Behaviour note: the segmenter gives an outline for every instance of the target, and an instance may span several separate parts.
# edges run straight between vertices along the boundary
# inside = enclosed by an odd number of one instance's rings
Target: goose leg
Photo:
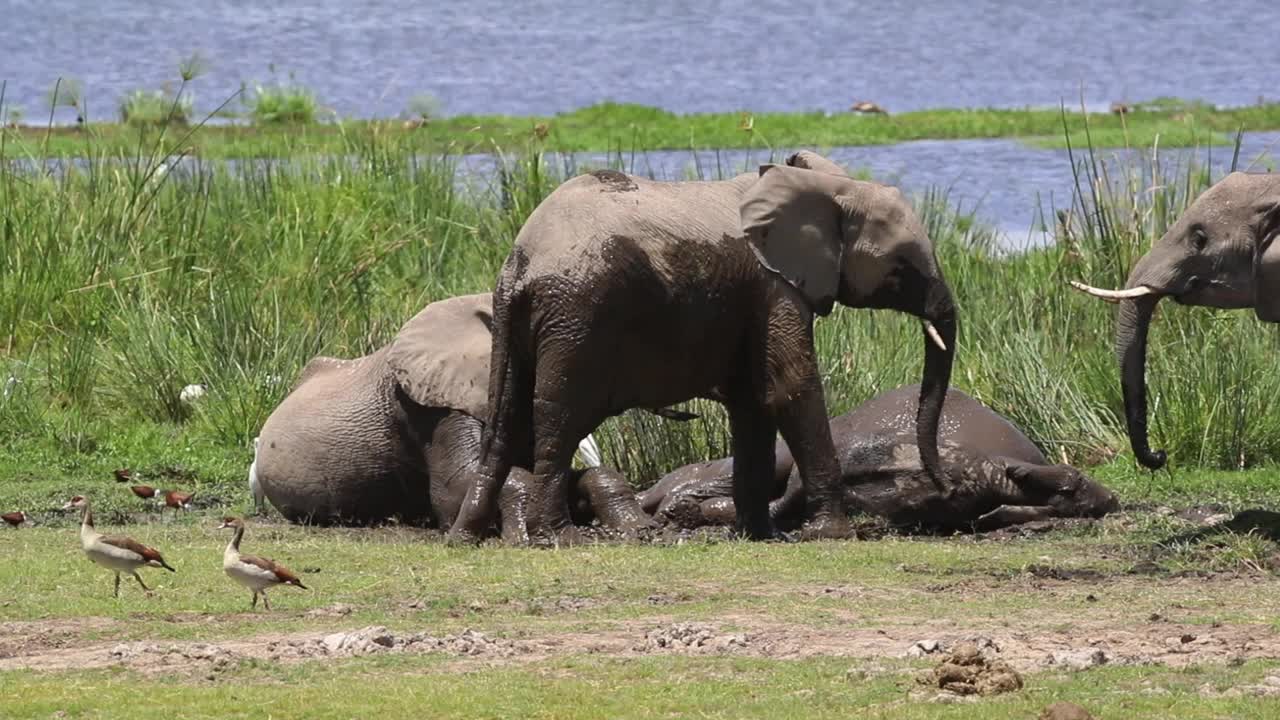
[[[146,586],[141,577],[135,570],[133,573],[133,577],[137,580],[138,584],[142,587],[145,592],[150,592],[150,588]]]
[[[268,597],[265,591],[262,591],[262,595],[264,606],[267,611],[271,610]]]
[[[120,573],[116,572],[114,578],[113,598],[118,598],[120,582]]]
[[[251,610],[255,610],[258,598],[258,592],[254,590],[252,597]]]

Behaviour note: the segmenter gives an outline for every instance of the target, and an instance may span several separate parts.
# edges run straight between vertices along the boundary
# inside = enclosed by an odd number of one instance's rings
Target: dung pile
[[[937,667],[921,675],[918,679],[918,683],[956,695],[992,695],[1021,689],[1023,685],[1021,676],[1004,661],[984,655],[975,643],[966,642],[958,645],[948,655],[943,657]]]

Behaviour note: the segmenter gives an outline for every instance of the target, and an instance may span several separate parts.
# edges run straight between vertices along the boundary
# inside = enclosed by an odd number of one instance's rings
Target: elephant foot
[[[530,545],[530,537],[523,522],[505,522],[501,534],[502,542],[507,545],[524,547]]]
[[[800,539],[805,540],[834,539],[847,539],[856,537],[851,525],[845,516],[823,515],[806,522],[799,532]]]
[[[482,537],[467,530],[460,525],[456,525],[445,534],[445,544],[451,547],[459,547],[478,546],[482,541]]]
[[[777,532],[771,521],[766,517],[763,519],[754,521],[747,523],[739,523],[736,529],[738,535],[748,540],[755,541],[767,541],[776,539]]]
[[[570,524],[556,529],[545,528],[534,535],[540,543],[557,547],[569,547],[584,544],[586,539],[577,526]]]

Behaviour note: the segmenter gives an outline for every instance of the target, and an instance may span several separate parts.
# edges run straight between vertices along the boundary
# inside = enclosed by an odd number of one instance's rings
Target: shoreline
[[[553,116],[462,115],[422,121],[397,119],[356,119],[300,125],[211,124],[163,128],[92,122],[82,126],[9,126],[0,131],[2,157],[61,157],[91,152],[112,155],[154,152],[153,147],[211,158],[243,158],[332,153],[371,142],[399,142],[418,150],[453,155],[517,148],[559,152],[634,152],[667,150],[762,149],[803,146],[828,148],[888,145],[921,140],[1012,139],[1037,148],[1092,147],[1148,147],[1158,139],[1161,147],[1188,147],[1229,143],[1237,131],[1256,132],[1280,129],[1280,102],[1221,109],[1187,100],[1135,104],[1127,113],[1085,112],[1056,109],[943,109],[905,112],[900,114],[800,112],[739,112],[675,114],[657,108],[608,102]]]

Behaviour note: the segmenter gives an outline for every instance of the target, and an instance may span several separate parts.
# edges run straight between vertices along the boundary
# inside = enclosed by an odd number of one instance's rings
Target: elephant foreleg
[[[826,412],[822,386],[815,367],[812,374],[802,387],[778,412],[778,426],[794,458],[795,468],[792,474],[801,481],[806,508],[805,536],[841,538],[850,536],[850,531],[841,479],[841,473]]]

